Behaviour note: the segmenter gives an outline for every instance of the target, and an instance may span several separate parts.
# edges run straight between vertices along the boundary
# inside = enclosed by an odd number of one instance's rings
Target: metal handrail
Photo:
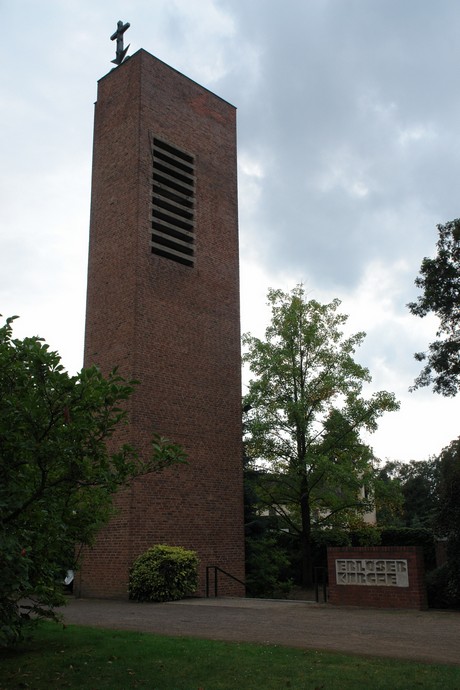
[[[208,566],[206,568],[206,597],[209,598],[209,571],[214,569],[214,597],[218,597],[218,571],[228,577],[242,585],[246,588],[246,583],[238,578],[229,573],[218,566],[214,565]]]

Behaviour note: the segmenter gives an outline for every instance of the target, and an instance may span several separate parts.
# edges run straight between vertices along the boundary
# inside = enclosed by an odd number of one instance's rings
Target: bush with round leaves
[[[195,552],[183,548],[164,545],[156,545],[139,556],[134,562],[130,571],[129,588],[129,598],[139,601],[152,601],[161,602],[178,600],[192,594],[196,590],[198,581],[197,569],[199,560]]]

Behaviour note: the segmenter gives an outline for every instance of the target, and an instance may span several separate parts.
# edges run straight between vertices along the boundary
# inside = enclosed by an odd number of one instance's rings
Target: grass
[[[32,641],[15,650],[0,651],[0,690],[38,690],[83,688],[89,690],[127,690],[133,688],[144,688],[150,690],[336,690],[368,688],[372,690],[407,688],[460,688],[460,667],[422,664],[377,658],[371,658],[263,645],[228,643],[187,638],[175,638],[149,634],[98,629],[86,627],[42,623]]]

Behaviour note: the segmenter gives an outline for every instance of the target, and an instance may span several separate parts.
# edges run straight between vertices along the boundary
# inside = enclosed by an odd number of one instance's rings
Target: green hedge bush
[[[279,599],[287,597],[291,588],[292,581],[283,577],[283,571],[290,565],[286,552],[279,545],[277,535],[267,532],[261,535],[246,538],[246,590],[248,595],[252,597],[275,598]]]
[[[129,598],[139,601],[152,601],[161,602],[178,600],[192,594],[196,590],[198,581],[197,569],[199,560],[195,552],[183,548],[163,545],[157,545],[149,549],[135,560],[130,571],[129,588]]]
[[[430,608],[445,609],[460,609],[460,600],[452,591],[449,569],[447,562],[443,565],[427,574],[426,578],[427,590],[428,604]]]
[[[400,528],[387,528],[381,530],[381,542],[382,546],[418,546],[423,547],[425,568],[426,572],[430,572],[436,568],[435,540],[433,530],[426,528],[412,528],[402,527]]]

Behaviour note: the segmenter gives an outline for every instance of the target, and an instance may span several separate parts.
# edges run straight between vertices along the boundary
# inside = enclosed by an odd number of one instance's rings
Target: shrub
[[[156,545],[145,552],[136,559],[130,571],[129,590],[129,598],[140,601],[152,601],[161,602],[178,600],[193,593],[197,587],[198,580],[197,569],[199,561],[195,552],[187,550],[181,547],[174,547],[163,545]]]
[[[433,530],[426,528],[404,528],[389,528],[381,530],[381,542],[382,546],[419,546],[423,547],[424,555],[425,570],[428,572],[436,568],[435,542]]]
[[[317,528],[312,531],[312,561],[313,567],[319,567],[327,569],[328,564],[327,559],[327,547],[344,546],[351,546],[351,541],[349,532],[338,527],[334,527],[329,529],[323,529]]]
[[[373,525],[363,525],[350,531],[350,537],[352,546],[362,547],[369,546],[379,546],[381,543],[381,534],[380,529]]]
[[[448,576],[448,590],[454,607],[460,608],[460,531],[457,526],[457,532],[452,531],[448,538],[446,551],[447,559],[446,565]]]
[[[437,528],[443,536],[447,538],[446,547],[448,582],[448,590],[456,605],[460,606],[460,505],[459,501],[460,485],[460,438],[451,443],[448,447],[443,450],[440,456],[440,476],[439,495],[440,499],[437,523]]]
[[[254,597],[275,598],[285,598],[290,592],[292,581],[283,579],[282,572],[288,567],[289,563],[286,553],[279,545],[276,535],[268,532],[257,537],[247,537],[246,542],[246,584],[248,594]]]
[[[460,608],[460,601],[452,591],[450,585],[449,568],[447,563],[427,574],[426,579],[428,604],[430,608],[446,609],[455,608]]]

